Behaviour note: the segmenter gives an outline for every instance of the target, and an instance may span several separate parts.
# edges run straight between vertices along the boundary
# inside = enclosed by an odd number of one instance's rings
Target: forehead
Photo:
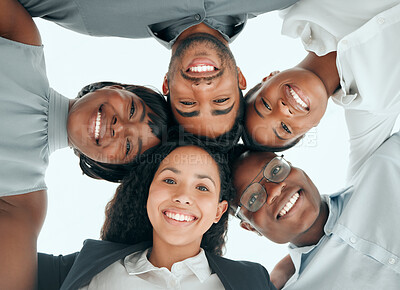
[[[167,167],[173,166],[176,168],[181,167],[185,167],[185,170],[206,171],[214,173],[219,172],[217,163],[215,161],[209,154],[208,152],[201,148],[196,146],[182,146],[184,147],[179,147],[173,150],[168,156],[164,158],[160,165],[160,169]]]

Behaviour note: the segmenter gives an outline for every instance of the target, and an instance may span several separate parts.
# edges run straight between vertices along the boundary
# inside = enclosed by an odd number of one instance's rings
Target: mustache
[[[204,81],[211,81],[222,76],[225,70],[226,69],[222,69],[216,74],[212,76],[206,77],[193,77],[185,74],[185,72],[181,70],[180,73],[182,77],[186,80],[193,81],[193,82]]]

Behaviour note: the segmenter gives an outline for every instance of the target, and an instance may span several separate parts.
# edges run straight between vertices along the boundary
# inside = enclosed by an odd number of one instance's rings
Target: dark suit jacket
[[[81,251],[65,256],[56,256],[38,253],[38,289],[42,290],[63,289],[61,290],[74,289],[74,290],[89,284],[92,278],[110,265],[132,253],[145,250],[152,245],[150,242],[145,242],[134,245],[129,245],[97,240],[86,240]],[[235,261],[220,257],[206,252],[206,256],[213,273],[216,273],[226,289],[275,289],[269,278],[268,273],[264,267],[259,264],[245,261]]]

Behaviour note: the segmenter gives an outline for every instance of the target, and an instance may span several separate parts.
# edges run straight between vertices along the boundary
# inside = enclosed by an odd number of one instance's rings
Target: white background
[[[74,98],[82,87],[92,82],[107,80],[144,85],[151,85],[159,91],[169,62],[170,52],[153,39],[136,40],[115,38],[98,38],[81,35],[64,29],[52,23],[36,19],[45,49],[48,76],[51,87],[69,98]],[[84,240],[88,238],[98,239],[101,227],[104,220],[104,207],[114,194],[116,184],[94,180],[82,175],[77,158],[68,147],[52,154],[46,176],[48,188],[48,209],[47,216],[38,241],[38,251],[58,255],[79,251]],[[348,150],[348,137],[344,119],[343,109],[329,101],[327,112],[320,124],[309,133],[297,147],[285,152],[285,156],[294,166],[302,168],[311,178],[319,189],[321,194],[330,194],[343,187],[346,174]],[[230,45],[238,65],[247,79],[249,89],[272,71],[285,69],[298,64],[306,54],[299,40],[294,40],[280,35],[281,20],[275,12],[249,20],[242,34]],[[226,257],[233,259],[251,260],[262,263],[270,272],[277,261],[287,254],[286,245],[278,245],[240,228],[237,220],[230,218],[226,251]]]

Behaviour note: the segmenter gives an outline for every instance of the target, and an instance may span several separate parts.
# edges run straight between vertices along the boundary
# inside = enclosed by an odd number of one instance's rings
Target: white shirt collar
[[[176,263],[172,265],[171,269],[171,273],[177,276],[188,276],[194,274],[199,280],[202,284],[211,274],[211,270],[209,266],[207,258],[203,249],[200,249],[200,253],[197,255]],[[142,252],[137,252],[130,255],[126,256],[123,262],[124,267],[129,275],[138,275],[149,272],[154,271],[166,270],[166,268],[160,268],[156,267],[149,262],[147,256],[151,248],[149,248]]]

